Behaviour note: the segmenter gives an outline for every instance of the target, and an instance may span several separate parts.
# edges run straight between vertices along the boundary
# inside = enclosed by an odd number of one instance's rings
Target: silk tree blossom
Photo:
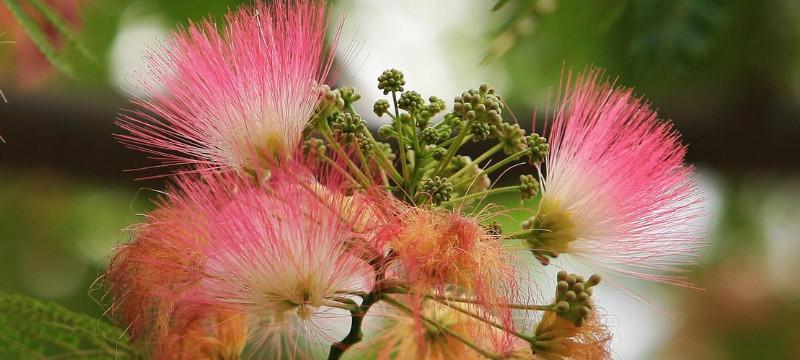
[[[191,24],[166,44],[149,54],[147,74],[141,77],[141,88],[148,96],[133,101],[145,110],[121,115],[119,125],[129,133],[117,136],[126,146],[147,152],[167,166],[194,165],[206,168],[260,169],[290,157],[300,143],[302,134],[320,100],[319,86],[328,79],[333,57],[324,47],[326,22],[324,2],[307,0],[291,1],[279,0],[268,5],[259,1],[253,6],[241,8],[226,15],[227,25],[220,28],[210,20]]]
[[[111,260],[104,279],[112,299],[111,315],[125,326],[132,339],[147,346],[154,359],[171,359],[210,358],[233,359],[241,352],[245,342],[247,329],[244,317],[223,304],[198,304],[184,301],[182,297],[195,290],[202,277],[200,270],[206,259],[194,249],[177,246],[193,239],[203,242],[204,236],[196,232],[196,222],[201,220],[203,216],[192,208],[163,204],[160,208],[148,215],[148,222],[133,229],[135,240],[118,248]]]
[[[506,345],[493,340],[502,338],[500,330],[467,314],[481,311],[475,304],[458,303],[447,305],[431,300],[425,301],[419,314],[415,314],[410,310],[416,300],[398,297],[395,301],[402,306],[406,306],[406,311],[398,310],[390,311],[386,315],[391,321],[374,341],[380,343],[377,359],[382,360],[392,359],[401,360],[411,360],[415,359],[434,360],[461,359],[468,360],[487,359],[485,355],[493,353],[502,354],[511,354]],[[458,338],[469,340],[469,345]],[[520,357],[507,357],[511,359],[523,359]],[[418,336],[413,336],[418,332],[422,333]],[[526,353],[531,353],[529,346]],[[424,319],[420,324],[420,317]]]
[[[609,347],[611,339],[610,331],[596,311],[593,311],[585,323],[579,326],[552,312],[546,312],[541,320],[537,325],[535,331],[536,340],[533,346],[536,355],[534,359],[556,360],[569,359],[611,359]],[[517,353],[524,354],[523,350]]]
[[[617,88],[601,79],[602,73],[591,69],[587,74],[578,78],[573,88],[566,91],[564,101],[557,110],[550,135],[551,151],[545,162],[545,175],[542,183],[543,191],[537,215],[524,225],[530,230],[528,242],[537,258],[544,263],[560,253],[567,253],[623,274],[644,279],[680,284],[685,284],[678,276],[660,274],[664,271],[680,271],[681,265],[689,264],[696,250],[702,246],[698,231],[690,223],[702,210],[691,168],[684,164],[685,147],[680,143],[679,136],[670,123],[661,121],[647,103],[633,95],[632,90]]]
[[[244,317],[252,350],[268,358],[301,356],[308,348],[334,341],[328,334],[330,318],[344,315],[348,301],[342,302],[350,293],[368,291],[372,288],[375,276],[371,266],[350,248],[350,239],[369,235],[356,232],[340,214],[356,210],[357,202],[333,190],[325,193],[302,186],[299,179],[276,168],[269,184],[257,186],[235,175],[181,176],[166,206],[181,209],[193,209],[182,223],[187,227],[174,227],[159,239],[158,249],[169,249],[167,259],[161,255],[165,252],[142,249],[135,258],[118,255],[111,268],[113,291],[119,307],[145,297],[147,304],[130,307],[126,319],[135,321],[137,316],[150,316],[148,312],[159,304],[177,304],[186,311],[165,311],[158,315],[169,324],[192,323],[187,317],[205,316],[207,309],[221,309]],[[145,270],[125,277],[124,272],[132,268],[147,268],[148,278],[139,277]],[[156,332],[162,344],[177,332]],[[159,283],[159,291],[148,291],[147,281]]]
[[[502,247],[502,238],[479,225],[478,220],[452,210],[412,207],[396,201],[389,201],[384,209],[393,209],[389,218],[377,234],[377,240],[391,250],[394,261],[387,271],[387,279],[395,279],[407,286],[410,296],[408,302],[416,315],[415,319],[419,322],[421,314],[425,311],[424,300],[428,295],[447,299],[456,298],[470,302],[476,316],[492,318],[507,328],[514,328],[511,310],[505,306],[515,296],[518,289],[512,265],[514,255]],[[507,333],[493,332],[484,335],[494,336],[497,347],[510,347],[511,338]],[[417,336],[425,336],[418,331]],[[421,349],[423,353],[429,350]]]

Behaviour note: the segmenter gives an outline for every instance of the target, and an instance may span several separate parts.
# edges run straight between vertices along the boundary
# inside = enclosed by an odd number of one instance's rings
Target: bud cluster
[[[495,89],[490,87],[486,84],[482,84],[478,89],[471,89],[454,98],[454,112],[458,114],[464,119],[473,121],[482,122],[495,126],[499,125],[502,120],[502,98],[496,93]]]
[[[453,190],[453,184],[444,177],[436,176],[435,177],[422,180],[420,188],[421,193],[430,197],[434,205],[439,205],[443,202],[450,200]]]
[[[390,69],[383,72],[378,78],[378,89],[383,91],[383,95],[389,94],[391,92],[400,92],[404,91],[404,86],[406,83],[404,79],[404,74],[400,71],[396,69]]]
[[[593,288],[601,282],[601,277],[595,273],[585,280],[580,275],[569,274],[565,271],[560,271],[557,275],[557,284],[554,310],[558,315],[570,321],[579,327],[582,326],[593,310],[593,303],[591,299]]]

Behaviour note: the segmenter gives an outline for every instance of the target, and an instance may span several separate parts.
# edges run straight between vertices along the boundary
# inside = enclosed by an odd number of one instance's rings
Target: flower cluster
[[[188,27],[150,55],[149,80],[142,83],[149,97],[133,100],[144,109],[121,116],[122,143],[149,153],[176,172],[169,174],[171,184],[144,223],[133,229],[133,239],[116,250],[104,279],[113,301],[111,313],[155,359],[237,359],[246,354],[266,358],[337,358],[354,351],[384,359],[446,359],[457,358],[526,359],[607,358],[609,337],[592,295],[601,278],[558,273],[554,297],[540,299],[537,284],[518,275],[530,266],[547,265],[563,253],[585,261],[600,271],[685,285],[675,274],[700,245],[689,221],[698,214],[691,169],[682,163],[685,151],[674,130],[628,90],[610,86],[595,69],[570,82],[554,115],[548,139],[504,118],[505,105],[498,91],[487,84],[462,92],[449,108],[442,99],[409,90],[403,72],[392,68],[379,75],[377,87],[386,97],[373,104],[374,115],[391,120],[373,135],[369,120],[352,106],[362,97],[352,87],[331,87],[332,50],[325,50],[325,4],[310,0],[256,3],[230,13],[224,26],[208,21]],[[515,185],[492,186],[491,178],[526,162],[530,168]],[[522,207],[507,209],[498,200],[501,193],[516,193]],[[469,143],[490,144],[480,156],[464,156],[462,148]],[[514,211],[534,215],[519,225],[507,221]]]

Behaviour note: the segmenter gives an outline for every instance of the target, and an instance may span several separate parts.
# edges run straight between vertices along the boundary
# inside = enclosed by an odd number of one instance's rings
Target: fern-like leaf
[[[124,331],[103,321],[68,310],[54,303],[41,301],[24,296],[8,294],[0,292],[0,358],[7,359],[131,359],[142,358],[142,354],[130,343]]]

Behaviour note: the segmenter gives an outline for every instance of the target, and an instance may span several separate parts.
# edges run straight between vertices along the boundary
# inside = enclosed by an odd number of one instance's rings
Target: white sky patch
[[[465,90],[478,87],[484,81],[495,87],[502,95],[505,82],[501,70],[495,65],[479,66],[489,41],[485,35],[489,29],[491,3],[453,0],[432,1],[424,0],[393,1],[359,0],[342,0],[335,16],[342,14],[346,16],[338,50],[343,56],[352,40],[360,49],[338,80],[340,84],[355,87],[363,96],[356,106],[358,111],[369,121],[374,121],[376,117],[372,113],[372,105],[377,99],[385,98],[377,88],[377,77],[386,69],[395,68],[404,72],[407,90],[414,90],[422,94],[425,99],[431,96],[442,98],[451,108],[453,98]],[[389,122],[385,117],[383,123]]]
[[[168,37],[170,30],[165,19],[148,11],[139,3],[134,3],[125,10],[122,16],[120,28],[111,48],[109,69],[112,83],[125,93],[134,96],[144,96],[143,92],[136,86],[139,82],[135,77],[147,73],[143,71],[145,65],[144,56],[148,49],[160,45]]]

